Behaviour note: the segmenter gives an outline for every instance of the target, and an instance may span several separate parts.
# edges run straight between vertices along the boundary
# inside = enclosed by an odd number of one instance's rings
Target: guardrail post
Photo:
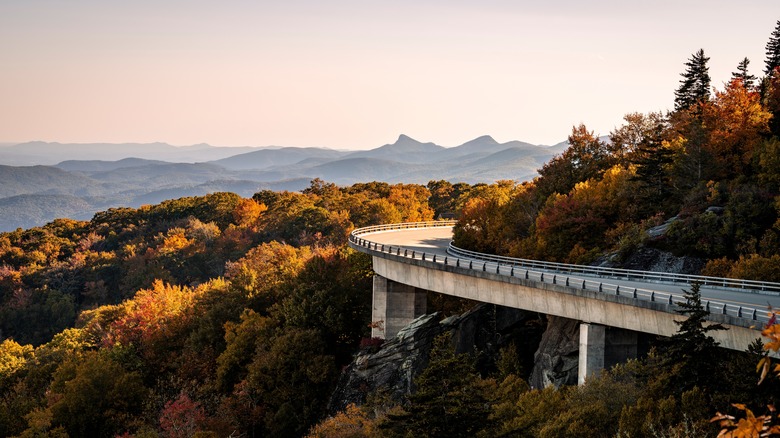
[[[498,263],[496,269],[496,274],[500,274],[500,266]]]
[[[514,275],[514,266],[512,266],[510,272],[510,277],[513,277]]]
[[[752,314],[752,320],[756,320],[757,318],[757,313],[756,309],[753,309]]]
[[[566,287],[570,286],[569,281],[569,277],[566,277],[565,284],[565,286],[568,286]]]
[[[525,270],[525,279],[529,279],[529,271],[527,270]]]
[[[725,303],[724,302],[722,309],[722,314],[727,314],[727,308]]]
[[[470,260],[469,263],[469,269],[473,269],[473,261]]]
[[[650,301],[653,302],[654,300],[654,291],[651,291],[650,297]]]
[[[486,271],[486,263],[488,262],[484,262],[483,265],[483,269],[481,270]]]
[[[669,305],[673,305],[673,297],[670,293],[668,303]]]
[[[583,280],[582,283],[582,289],[585,290],[586,288],[586,280]]]
[[[456,267],[460,267],[460,260],[458,257],[456,260]]]
[[[543,271],[540,275],[540,281],[543,282],[544,282],[544,275]]]
[[[742,306],[739,306],[738,309],[738,317],[742,317]]]
[[[708,314],[710,311],[710,302],[708,301],[706,301],[705,305],[705,309]]]
[[[444,261],[445,266],[447,266],[448,262],[448,258],[446,255]]]
[[[382,244],[381,249],[382,252],[384,252],[385,248],[385,246],[386,245]]]
[[[408,255],[408,251],[406,248],[404,251],[404,257],[407,257]]]
[[[618,284],[616,287],[616,296],[620,296],[620,287]]]
[[[632,298],[636,299],[637,297],[637,288],[634,288],[632,294]]]
[[[400,256],[400,246],[397,250],[397,254],[395,254]]]
[[[603,283],[600,282],[599,284],[598,291],[599,292],[603,292]]]
[[[422,254],[422,260],[425,261],[426,259],[426,254],[424,251]]]
[[[415,251],[413,250],[411,255],[411,259],[412,257],[414,260],[415,256]]]
[[[554,275],[552,281],[553,284],[556,284],[557,279],[557,275]]]

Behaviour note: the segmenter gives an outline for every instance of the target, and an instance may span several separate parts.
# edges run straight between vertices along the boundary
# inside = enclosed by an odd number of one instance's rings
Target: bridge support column
[[[578,384],[582,385],[588,377],[597,375],[604,367],[605,363],[606,327],[602,325],[587,323],[580,323],[580,330],[579,352],[578,373]]]
[[[373,286],[372,322],[377,326],[372,328],[372,337],[387,339],[394,337],[401,329],[426,312],[427,296],[425,291],[414,287],[393,281],[379,275],[374,275]]]

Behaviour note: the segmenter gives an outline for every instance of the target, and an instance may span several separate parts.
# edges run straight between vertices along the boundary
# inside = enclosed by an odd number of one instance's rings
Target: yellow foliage
[[[33,356],[33,347],[29,345],[21,345],[10,339],[5,339],[0,345],[0,379],[7,377],[24,367],[28,360],[30,360]]]
[[[373,420],[369,418],[368,414],[353,404],[349,404],[343,411],[323,421],[312,428],[306,438],[349,438],[370,437],[375,436],[377,431]]]

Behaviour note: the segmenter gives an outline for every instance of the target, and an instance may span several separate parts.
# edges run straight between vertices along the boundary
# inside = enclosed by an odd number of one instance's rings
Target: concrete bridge
[[[580,321],[579,382],[604,368],[605,364],[636,357],[638,332],[671,337],[678,329],[676,321],[684,319],[676,310],[684,299],[682,293],[695,281],[701,283],[702,302],[710,312],[708,320],[725,326],[729,330],[710,332],[722,347],[742,351],[757,337],[769,318],[769,308],[780,308],[780,283],[772,283],[643,271],[590,267],[502,257],[463,250],[451,245],[453,221],[385,225],[355,230],[350,237],[350,246],[372,256],[374,276],[372,321],[384,323],[371,331],[374,337],[390,338],[415,318],[426,312],[426,290],[473,300],[573,319]]]

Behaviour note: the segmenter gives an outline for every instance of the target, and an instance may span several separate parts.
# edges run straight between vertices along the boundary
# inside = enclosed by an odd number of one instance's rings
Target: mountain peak
[[[398,138],[395,143],[396,144],[412,142],[415,143],[420,143],[420,142],[404,134],[400,134]]]
[[[479,142],[485,144],[485,143],[490,144],[499,144],[492,136],[488,135],[483,135],[472,140],[472,142]]]

